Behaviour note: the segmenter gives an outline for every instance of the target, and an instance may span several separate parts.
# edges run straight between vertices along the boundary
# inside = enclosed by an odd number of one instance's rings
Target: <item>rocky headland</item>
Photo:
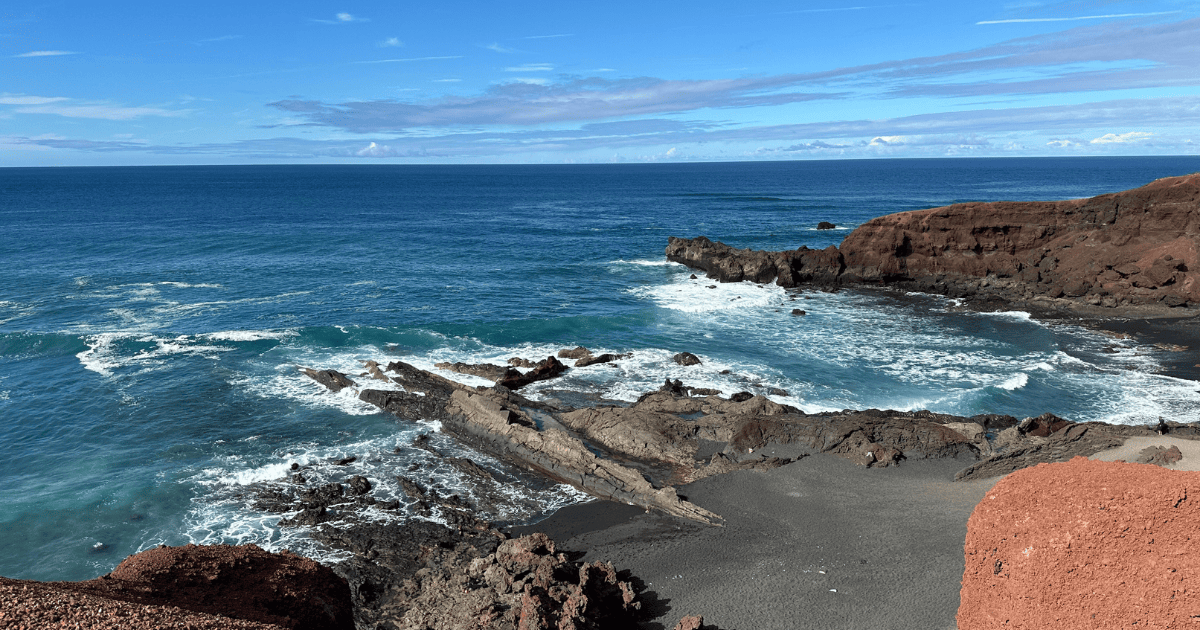
[[[704,271],[721,282],[775,282],[782,287],[812,286],[825,288],[876,285],[1044,310],[1080,311],[1121,316],[1186,308],[1200,304],[1200,174],[1161,179],[1136,189],[1084,199],[1050,202],[1011,202],[967,203],[877,217],[853,230],[838,247],[772,252],[736,249],[700,236],[693,239],[671,238],[666,250],[667,259]]]

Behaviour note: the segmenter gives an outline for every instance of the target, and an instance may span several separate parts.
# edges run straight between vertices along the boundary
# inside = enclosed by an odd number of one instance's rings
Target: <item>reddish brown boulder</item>
[[[126,610],[124,622],[116,617],[87,622],[82,618],[63,617],[63,621],[81,621],[88,627],[134,627],[143,621],[162,627],[177,627],[175,622],[188,619],[207,620],[195,627],[261,627],[229,621],[240,620],[292,630],[354,630],[350,591],[345,580],[315,561],[286,552],[270,553],[254,545],[238,546],[221,545],[205,546],[188,545],[183,547],[160,547],[129,556],[111,574],[84,582],[24,583],[33,608],[53,593],[74,593],[88,601],[112,601],[138,605],[132,606],[113,605],[113,611]]]
[[[1200,556],[1193,541],[1200,512],[1200,473],[1168,470],[1143,464],[1093,461],[1080,457],[1064,463],[1044,464],[1014,472],[998,482],[980,503],[969,520],[958,622],[960,630],[1001,628],[1024,629],[1103,629],[1120,627],[1159,628],[1191,627],[1200,613],[1200,591],[1194,583],[1200,573]]]

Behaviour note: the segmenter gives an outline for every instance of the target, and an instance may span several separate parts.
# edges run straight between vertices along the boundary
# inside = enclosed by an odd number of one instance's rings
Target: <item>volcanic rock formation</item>
[[[971,203],[893,214],[868,221],[849,234],[838,248],[768,252],[735,249],[702,237],[691,239],[670,238],[666,258],[702,270],[720,281],[776,282],[781,286],[879,284],[958,297],[993,297],[1008,301],[1064,299],[1075,304],[1108,307],[1152,305],[1176,307],[1200,303],[1200,174],[1158,180],[1140,188],[1091,198],[1052,202],[1009,202]]]
[[[59,623],[92,628],[180,627],[181,620],[198,628],[286,628],[290,630],[354,630],[351,596],[346,580],[315,561],[288,553],[270,553],[254,545],[238,546],[219,545],[207,546],[188,545],[183,547],[160,547],[129,556],[109,574],[90,581],[41,583],[0,579],[0,620],[6,628],[10,620],[33,627],[59,627]],[[54,600],[68,605],[53,608],[43,605]],[[103,611],[107,605],[110,614],[93,614],[94,609]],[[71,600],[89,607],[81,611]]]

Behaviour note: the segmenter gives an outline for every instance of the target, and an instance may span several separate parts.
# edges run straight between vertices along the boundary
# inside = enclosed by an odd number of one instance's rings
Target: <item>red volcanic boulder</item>
[[[988,276],[1018,281],[1036,295],[1077,298],[1095,296],[1094,302],[1108,305],[1161,303],[1171,307],[1200,301],[1200,173],[1187,176],[1161,179],[1140,188],[1091,198],[1052,202],[1015,202],[969,203],[879,217],[860,226],[845,239],[840,248],[846,264],[845,280],[885,281],[911,280],[935,285]]]
[[[271,624],[295,630],[354,629],[350,592],[346,581],[315,561],[288,553],[270,553],[254,545],[236,546],[223,545],[205,546],[188,545],[183,547],[161,547],[144,551],[126,558],[109,576],[78,584],[78,590],[119,600],[144,604],[177,606],[182,609]]]
[[[1196,525],[1200,520],[1200,473],[1168,470],[1152,465],[1093,461],[1078,457],[1065,463],[1043,464],[1015,472],[1000,480],[978,505],[969,520],[958,622],[959,630],[1003,628],[1022,629],[1180,628],[1194,626],[1200,611],[1200,589],[1195,583],[1200,572],[1200,552],[1195,548]]]

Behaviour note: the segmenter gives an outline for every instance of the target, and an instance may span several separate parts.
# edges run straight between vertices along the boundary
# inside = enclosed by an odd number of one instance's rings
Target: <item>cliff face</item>
[[[957,277],[1015,279],[1035,295],[1076,298],[1096,295],[1104,305],[1137,304],[1165,301],[1168,306],[1200,301],[1200,261],[1196,242],[1200,234],[1200,173],[1187,176],[1163,179],[1137,189],[1080,200],[1022,203],[1015,202],[971,203],[891,215],[872,220],[851,233],[841,245],[847,277],[870,281],[911,280],[921,282],[946,282]]]
[[[1186,176],[1162,179],[1136,189],[1084,199],[1055,202],[1013,202],[969,203],[883,216],[867,222],[848,235],[840,247],[817,251],[804,248],[789,252],[759,252],[735,249],[703,239],[672,239],[666,250],[668,259],[695,267],[722,281],[776,281],[781,287],[809,283],[820,285],[885,284],[958,297],[988,295],[1006,299],[1063,298],[1091,305],[1110,307],[1157,304],[1172,307],[1200,302],[1200,173]]]

